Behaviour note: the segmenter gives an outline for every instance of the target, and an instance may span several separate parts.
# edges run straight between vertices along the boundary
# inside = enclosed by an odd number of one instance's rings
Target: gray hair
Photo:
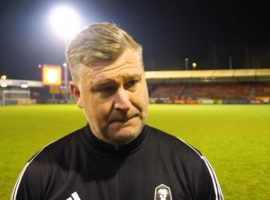
[[[92,24],[86,27],[73,38],[69,43],[66,50],[66,57],[69,64],[70,70],[74,81],[78,80],[78,77],[76,75],[77,69],[79,64],[83,64],[87,66],[102,62],[107,62],[109,63],[114,61],[128,48],[136,50],[141,54],[142,53],[142,49],[141,45],[136,42],[128,33],[115,24],[105,22],[107,23],[102,23]]]

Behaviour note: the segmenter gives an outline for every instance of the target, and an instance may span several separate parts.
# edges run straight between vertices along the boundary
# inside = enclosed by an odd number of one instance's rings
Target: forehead
[[[116,61],[110,64],[99,63],[93,66],[89,66],[81,65],[80,70],[80,79],[81,79],[83,83],[94,83],[101,80],[115,80],[132,77],[136,76],[140,76],[142,75],[144,71],[143,66],[141,55],[137,51],[131,50],[126,50]]]

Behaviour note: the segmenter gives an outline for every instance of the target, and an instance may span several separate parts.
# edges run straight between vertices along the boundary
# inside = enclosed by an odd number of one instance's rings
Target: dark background
[[[191,69],[191,62],[197,62],[197,69],[262,68],[270,68],[270,50],[269,11],[265,1],[245,1],[229,0],[209,1],[155,0],[110,0],[92,0],[86,1],[80,0],[68,1],[10,0],[0,2],[0,75],[6,74],[7,78],[41,80],[41,73],[38,64],[51,64],[60,65],[65,62],[64,53],[64,40],[56,35],[51,29],[48,23],[48,14],[56,5],[67,4],[72,5],[82,18],[85,25],[90,23],[107,21],[116,23],[129,32],[144,48],[144,60],[146,70],[185,70],[185,58],[189,58],[188,68]]]

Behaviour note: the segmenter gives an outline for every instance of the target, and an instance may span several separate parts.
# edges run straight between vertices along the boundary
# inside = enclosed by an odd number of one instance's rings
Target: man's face
[[[100,139],[106,142],[116,145],[120,145],[128,143],[138,136],[143,126],[147,116],[148,96],[147,87],[144,75],[143,65],[141,55],[136,51],[128,48],[116,61],[110,64],[99,63],[98,65],[88,67],[84,65],[80,65],[79,76],[80,78],[78,87],[74,86],[71,87],[72,91],[76,98],[79,107],[83,108],[93,133]]]

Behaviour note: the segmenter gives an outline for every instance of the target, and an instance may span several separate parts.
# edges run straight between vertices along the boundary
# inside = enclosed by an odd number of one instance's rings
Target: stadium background
[[[233,200],[256,199],[270,199],[270,181],[269,168],[270,164],[269,151],[269,132],[270,110],[269,104],[270,94],[270,69],[248,69],[232,70],[193,70],[171,71],[148,71],[146,74],[151,102],[149,112],[148,124],[166,131],[182,139],[201,150],[210,161],[216,172],[223,190],[225,199]],[[36,152],[47,144],[84,125],[86,121],[81,111],[76,106],[63,85],[55,86],[45,86],[40,81],[18,80],[1,80],[1,84],[6,83],[5,87],[1,87],[1,103],[6,105],[0,107],[0,125],[1,129],[0,138],[0,193],[1,199],[9,199],[10,193],[18,175],[29,158]],[[3,91],[14,91],[6,94],[3,102]]]
[[[144,61],[151,100],[148,123],[182,138],[202,151],[211,162],[219,178],[226,199],[270,199],[269,123],[270,119],[269,104],[269,74],[270,58],[270,43],[269,8],[266,1],[156,1],[104,1],[100,0],[56,1],[24,1],[10,0],[0,2],[1,17],[0,58],[0,104],[6,106],[0,106],[0,199],[8,199],[18,174],[28,159],[42,147],[86,123],[83,114],[75,105],[68,92],[67,66],[62,65],[65,61],[64,50],[66,43],[67,28],[60,35],[52,26],[57,19],[49,22],[52,11],[66,7],[61,3],[70,2],[69,8],[81,17],[80,25],[105,21],[114,21],[134,36],[143,46]],[[63,84],[45,87],[39,80],[44,63],[61,64]],[[72,25],[70,18],[66,17],[60,24]],[[154,72],[150,70],[167,70],[160,72]]]
[[[219,70],[192,70],[158,71],[146,71],[146,77],[148,85],[150,98],[150,103],[165,103],[188,104],[270,104],[270,69],[221,69]],[[4,105],[46,103],[62,103],[73,102],[73,100],[69,93],[69,78],[66,74],[65,80],[61,81],[61,71],[58,72],[59,79],[56,78],[57,83],[49,84],[45,76],[42,82],[38,81],[22,80],[12,80],[4,79],[0,80],[0,104]],[[49,66],[53,69],[61,70],[59,66]],[[44,70],[47,66],[47,65],[43,66]],[[63,73],[67,73],[65,69]]]

